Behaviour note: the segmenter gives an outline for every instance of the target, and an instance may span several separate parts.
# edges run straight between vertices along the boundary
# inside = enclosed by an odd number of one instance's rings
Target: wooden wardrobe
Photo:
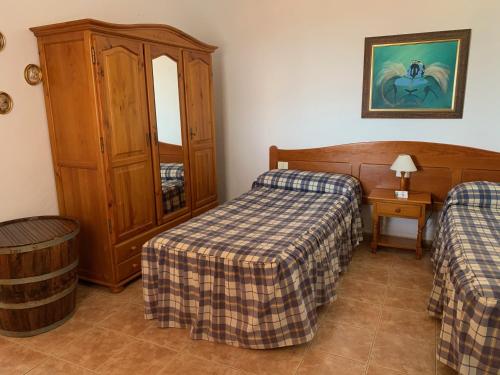
[[[215,139],[212,84],[211,54],[217,48],[201,42],[177,29],[164,25],[117,25],[89,19],[31,28],[38,40],[46,106],[60,213],[77,218],[81,224],[79,277],[107,286],[113,291],[120,291],[125,283],[141,274],[141,246],[153,236],[217,205],[215,151]],[[174,195],[167,195],[172,180],[165,180],[160,172],[162,168],[178,167],[184,175],[173,182],[177,189]],[[168,154],[177,155],[169,161]]]

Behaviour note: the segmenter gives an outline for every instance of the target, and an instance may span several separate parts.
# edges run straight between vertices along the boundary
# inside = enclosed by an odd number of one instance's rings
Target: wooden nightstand
[[[378,246],[383,246],[415,250],[417,259],[420,259],[422,255],[422,231],[425,224],[426,206],[431,204],[431,197],[430,193],[420,192],[409,192],[409,199],[400,199],[395,197],[394,190],[384,189],[373,189],[368,197],[368,202],[373,204],[372,219],[372,223],[373,235],[371,245],[372,251],[376,252]],[[409,218],[418,220],[418,228],[416,241],[409,239],[385,235],[380,234],[380,216],[392,217]]]

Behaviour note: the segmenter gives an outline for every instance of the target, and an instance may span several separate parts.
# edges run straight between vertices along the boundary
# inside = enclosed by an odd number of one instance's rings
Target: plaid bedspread
[[[182,163],[160,163],[160,174],[162,186],[162,199],[164,211],[165,214],[173,212],[185,206],[184,179],[184,168]]]
[[[249,192],[206,213],[159,235],[144,245],[142,261],[145,318],[158,320],[161,327],[191,327],[191,338],[227,343],[236,346],[259,349],[299,344],[311,340],[317,328],[316,308],[334,299],[336,282],[351,259],[353,247],[361,240],[361,223],[359,205],[361,194],[359,183],[352,177],[304,172],[274,170],[258,178]],[[343,195],[324,191],[334,189],[333,184],[346,187]]]
[[[184,178],[184,168],[182,163],[160,163],[160,176],[162,180],[162,181],[174,179],[177,180],[183,180]]]
[[[168,213],[173,212],[185,206],[185,197],[184,182],[183,180],[171,179],[162,182],[162,199],[163,203],[164,213]]]
[[[499,374],[500,368],[500,184],[478,182],[461,184],[454,188],[449,194],[439,221],[439,229],[433,244],[433,254],[432,259],[435,270],[434,284],[428,307],[429,314],[442,319],[442,324],[437,354],[439,360],[463,374]]]

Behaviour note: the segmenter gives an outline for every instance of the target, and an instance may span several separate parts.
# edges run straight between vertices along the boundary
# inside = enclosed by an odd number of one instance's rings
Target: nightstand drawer
[[[412,205],[392,203],[377,203],[377,213],[380,215],[385,215],[398,216],[411,217],[418,218],[421,213],[421,206],[416,205]]]

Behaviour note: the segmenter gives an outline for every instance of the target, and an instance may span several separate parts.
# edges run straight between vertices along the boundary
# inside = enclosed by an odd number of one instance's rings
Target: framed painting
[[[363,83],[362,118],[462,118],[471,29],[387,36],[365,38],[364,72]]]

